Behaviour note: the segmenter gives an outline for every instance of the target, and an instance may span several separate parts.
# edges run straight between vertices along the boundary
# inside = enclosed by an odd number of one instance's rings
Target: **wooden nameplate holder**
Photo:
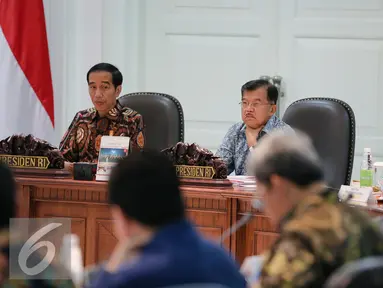
[[[229,188],[232,187],[232,183],[227,179],[214,179],[215,171],[213,167],[209,166],[199,166],[179,165],[175,165],[176,169],[177,176],[178,176],[182,185],[198,186],[215,187],[225,187]]]
[[[12,168],[12,170],[15,176],[22,177],[44,178],[61,179],[71,179],[74,177],[73,176],[70,172],[65,169],[45,169],[45,170],[33,168]]]
[[[68,171],[64,169],[48,169],[50,162],[48,158],[44,156],[34,156],[14,155],[10,155],[0,154],[0,162],[9,166],[12,170],[15,176],[21,177],[48,178],[59,179],[68,178],[72,178],[72,174]]]

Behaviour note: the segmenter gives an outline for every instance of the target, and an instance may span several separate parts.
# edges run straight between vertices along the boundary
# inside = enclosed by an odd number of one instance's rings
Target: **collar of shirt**
[[[198,239],[197,234],[192,225],[188,220],[182,219],[169,224],[162,227],[156,232],[153,238],[143,249],[144,253],[151,250],[155,250],[162,246],[170,247],[169,243],[174,243],[174,245],[181,242],[187,239],[189,240],[194,239]]]
[[[273,114],[269,120],[268,120],[266,124],[258,134],[257,139],[257,141],[261,139],[265,134],[267,134],[273,130],[278,124],[279,119],[274,115]],[[242,126],[240,129],[240,133],[242,133],[245,135],[246,128],[246,124],[244,122]]]
[[[113,121],[117,120],[121,113],[121,108],[122,108],[121,104],[117,101],[115,106],[105,115],[105,119],[106,118]],[[99,116],[96,109],[94,107],[89,110],[90,117],[92,121],[93,121],[98,118],[103,118]]]
[[[313,194],[308,195],[291,209],[282,219],[279,223],[279,230],[282,231],[284,226],[291,220],[295,218],[303,217],[302,215],[308,210],[314,206],[320,205],[324,203],[336,204],[338,201],[338,197],[337,192],[330,188],[326,188],[326,189],[319,193]]]

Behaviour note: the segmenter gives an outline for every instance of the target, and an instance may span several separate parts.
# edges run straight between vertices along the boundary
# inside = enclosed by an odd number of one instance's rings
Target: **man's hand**
[[[251,284],[252,284],[257,281],[258,276],[262,268],[264,260],[264,256],[262,255],[257,255],[259,256],[254,256],[246,257],[241,267],[241,272],[249,282]]]
[[[66,161],[64,164],[64,169],[68,170],[69,172],[73,174],[73,163],[69,162]]]
[[[150,241],[152,237],[151,235],[141,235],[143,236],[130,237],[123,241],[119,241],[111,255],[105,267],[105,270],[111,273],[115,272],[123,262],[128,261],[138,256],[140,248],[142,247]]]

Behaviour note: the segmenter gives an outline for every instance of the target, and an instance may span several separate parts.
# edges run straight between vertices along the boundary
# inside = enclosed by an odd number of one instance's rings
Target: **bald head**
[[[275,131],[264,137],[261,140],[250,156],[248,172],[256,177],[257,180],[265,184],[270,184],[270,176],[277,175],[286,179],[298,186],[304,187],[316,182],[323,180],[323,172],[319,158],[309,138],[304,134],[297,131],[294,133],[288,133],[280,131]]]

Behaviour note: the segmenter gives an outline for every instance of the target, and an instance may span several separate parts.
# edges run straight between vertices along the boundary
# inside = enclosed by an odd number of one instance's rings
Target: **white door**
[[[240,120],[240,110],[238,106],[241,85],[248,80],[264,75],[283,77],[284,96],[280,100],[281,116],[288,105],[298,99],[309,97],[328,97],[341,99],[351,105],[356,115],[357,127],[356,156],[354,164],[353,179],[359,179],[359,168],[363,147],[371,147],[375,160],[383,160],[383,122],[379,118],[383,105],[383,0],[145,0],[145,42],[144,89],[169,93],[180,100],[184,108],[186,123],[186,141],[195,142],[214,151],[231,124]]]
[[[195,142],[208,149],[216,150],[228,128],[234,123],[240,120],[240,89],[242,84],[263,74],[274,73],[276,69],[277,55],[276,35],[277,31],[277,0],[145,0],[145,7],[145,49],[144,82],[143,86],[146,91],[164,92],[176,97],[181,103],[185,112],[186,141]]]
[[[279,0],[278,66],[277,71],[285,80],[285,97],[281,99],[281,112],[290,104],[297,99],[315,96],[337,98],[346,102],[353,108],[356,118],[356,155],[354,163],[353,179],[359,179],[359,170],[362,152],[364,147],[371,147],[375,160],[383,160],[383,123],[381,119],[383,103],[383,0]]]

